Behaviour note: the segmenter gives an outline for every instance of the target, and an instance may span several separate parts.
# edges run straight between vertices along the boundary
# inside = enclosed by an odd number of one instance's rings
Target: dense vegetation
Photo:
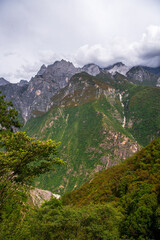
[[[160,139],[156,139],[151,144],[144,148],[134,156],[128,159],[124,163],[110,168],[97,175],[95,178],[86,183],[80,188],[71,193],[67,194],[63,197],[63,203],[79,207],[91,204],[99,205],[100,204],[112,203],[119,207],[119,211],[124,215],[121,223],[120,234],[123,239],[159,239],[160,231],[160,155]]]
[[[73,76],[70,81],[70,85],[63,89],[52,99],[53,107],[45,114],[34,112],[37,117],[31,118],[27,123],[24,128],[28,135],[36,137],[42,140],[50,138],[62,142],[60,152],[67,163],[65,166],[56,168],[56,172],[43,175],[36,179],[35,185],[40,188],[47,189],[55,193],[62,194],[73,190],[79,187],[92,175],[96,172],[118,163],[132,155],[129,151],[135,145],[145,146],[150,143],[153,139],[160,137],[160,89],[152,87],[142,86],[137,85],[130,82],[123,76],[118,74],[113,78],[107,73],[102,73],[95,77],[91,76],[86,73],[81,73]],[[126,136],[128,144],[121,144],[126,141]],[[126,120],[124,125],[124,119]]]
[[[13,132],[14,129],[20,126],[18,119],[18,114],[12,106],[12,103],[5,102],[5,96],[0,96],[0,111],[1,115],[0,120],[0,239],[13,239],[13,235],[17,234],[20,230],[22,221],[26,214],[28,208],[27,199],[29,193],[30,187],[32,183],[34,178],[45,172],[52,171],[55,164],[62,164],[62,160],[57,157],[58,152],[56,148],[60,145],[52,140],[44,141],[40,141],[27,136],[24,132]]]
[[[91,174],[122,161],[123,160],[132,155],[132,147],[137,144],[135,140],[129,132],[129,131],[122,126],[123,120],[123,110],[119,95],[115,93],[115,88],[108,85],[89,75],[85,73],[77,74],[70,80],[71,86],[61,90],[58,96],[53,99],[53,108],[43,115],[30,119],[24,127],[24,129],[29,135],[45,140],[49,138],[62,142],[60,152],[67,164],[59,169],[58,167],[55,174],[52,173],[41,176],[35,183],[37,187],[50,190],[51,192],[62,194],[67,191],[71,191],[80,186],[86,181]],[[120,144],[126,142],[124,145]]]
[[[156,138],[160,137],[160,100],[159,102],[160,96],[160,88],[145,86],[141,86],[131,83],[122,75],[117,73],[115,79],[111,79],[107,74],[101,74],[97,77],[104,83],[109,84],[119,91],[122,95],[124,107],[124,112],[126,119],[126,128],[134,137],[140,145],[145,146],[150,143],[150,141]]]
[[[86,183],[80,188],[71,193],[64,195],[61,200],[52,199],[44,204],[39,208],[28,208],[28,212],[24,211],[24,206],[21,206],[21,212],[23,208],[23,218],[21,215],[21,220],[18,225],[12,223],[17,223],[14,210],[8,214],[9,218],[5,218],[5,227],[2,223],[1,232],[2,239],[14,239],[18,240],[25,239],[39,240],[66,239],[100,239],[104,239],[117,240],[121,239],[140,240],[158,240],[160,233],[160,145],[160,141],[158,138],[134,156],[128,159],[124,163],[108,169],[99,174],[93,179]]]
[[[0,239],[24,240],[63,239],[128,239],[132,240],[137,239],[141,240],[146,239],[158,240],[160,235],[160,139],[155,140],[136,154],[120,164],[105,170],[93,177],[90,169],[96,166],[102,154],[116,154],[111,147],[115,144],[108,135],[111,126],[120,136],[125,135],[132,141],[131,133],[142,145],[146,145],[152,137],[159,136],[160,126],[160,114],[159,89],[131,84],[120,75],[118,75],[113,85],[117,92],[117,96],[113,99],[112,93],[108,98],[102,97],[77,105],[73,105],[67,108],[52,109],[44,115],[30,120],[26,126],[27,132],[41,138],[42,141],[27,136],[24,132],[14,132],[15,128],[20,127],[18,120],[18,114],[12,106],[12,103],[7,103],[4,96],[0,96]],[[55,175],[55,184],[59,184],[61,178],[67,182],[65,191],[76,188],[84,182],[86,173],[86,179],[90,176],[89,180],[78,189],[63,196],[60,200],[52,199],[44,204],[39,208],[30,204],[29,194],[30,186],[34,178],[40,175],[41,184],[45,187],[46,182],[52,188],[53,166],[57,163],[63,162],[56,157],[58,144],[52,140],[46,140],[49,138],[53,139],[56,135],[56,140],[63,140],[61,152],[66,160],[71,172],[69,185],[65,177],[66,168],[56,168],[59,176]],[[122,127],[123,110],[118,93],[123,95],[124,113],[127,119],[126,128]],[[98,148],[105,138],[108,149]],[[110,84],[106,77],[101,76],[101,86],[106,82]],[[73,156],[76,157],[76,161],[71,161]],[[86,153],[92,145],[91,152]],[[41,175],[47,171],[48,175]],[[104,139],[104,127],[106,131]]]

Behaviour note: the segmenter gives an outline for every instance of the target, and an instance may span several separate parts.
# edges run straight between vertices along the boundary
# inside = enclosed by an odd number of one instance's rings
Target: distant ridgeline
[[[160,73],[159,68],[154,69],[141,66],[130,68],[121,63],[118,63],[103,69],[94,64],[90,64],[86,65],[82,68],[75,68],[73,64],[63,60],[47,67],[43,65],[37,75],[28,82],[24,81],[17,84],[8,83],[3,80],[0,89],[7,97],[7,100],[12,100],[15,108],[19,110],[20,117],[25,124],[22,130],[26,131],[28,135],[41,139],[53,139],[57,141],[61,141],[60,154],[63,159],[68,163],[64,166],[56,169],[55,173],[43,175],[35,182],[35,186],[60,194],[71,191],[82,185],[85,181],[96,173],[111,166],[123,161],[138,151],[141,146],[146,146],[153,139],[160,137]]]

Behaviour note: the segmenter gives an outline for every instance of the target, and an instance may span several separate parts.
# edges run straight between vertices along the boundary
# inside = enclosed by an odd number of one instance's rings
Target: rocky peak
[[[0,78],[0,86],[3,86],[9,84],[10,82],[4,79],[5,78]]]
[[[22,87],[29,84],[30,83],[26,80],[20,80],[20,82],[16,84],[19,86]]]
[[[84,65],[82,69],[84,71],[93,76],[95,76],[99,74],[100,72],[100,67],[97,65],[93,63],[89,63],[91,64]]]
[[[54,75],[59,74],[57,75],[68,74],[66,73],[71,74],[75,74],[75,72],[78,73],[76,72],[80,72],[80,68],[76,68],[71,62],[67,61],[66,61],[62,59],[61,61],[57,61],[53,64],[48,66],[47,68],[48,69],[46,70]]]
[[[127,77],[131,79],[132,80],[142,82],[146,82],[144,81],[148,82],[157,81],[158,77],[152,73],[146,70],[141,66],[135,66],[131,68],[127,73]]]
[[[22,116],[25,121],[26,122],[31,116],[32,115],[36,115],[37,113],[41,114],[48,111],[51,108],[52,104],[51,98],[52,98],[62,89],[66,86],[67,86],[70,80],[70,79],[73,75],[82,71],[80,68],[76,68],[71,62],[64,61],[66,60],[60,60],[62,61],[57,61],[53,64],[48,66],[43,65],[35,77],[31,79],[26,90],[23,94],[21,112],[22,112]]]
[[[154,75],[160,76],[160,66],[156,67],[151,67],[143,66],[141,67],[151,73],[156,74]]]
[[[110,74],[115,75],[117,72],[125,76],[126,76],[126,74],[129,70],[131,68],[127,66],[121,62],[118,62],[114,64],[110,66],[109,66],[106,68]]]
[[[43,74],[45,71],[47,67],[43,64],[37,74],[39,76],[43,75]]]
[[[75,74],[71,79],[68,85],[64,88],[59,91],[59,94],[55,95],[52,99],[52,105],[55,109],[55,107],[63,106],[67,107],[80,105],[93,100],[93,99],[97,99],[101,97],[101,96],[105,96],[115,94],[115,89],[102,82],[98,79],[93,76],[92,76],[85,72],[80,72],[82,73]]]
[[[66,61],[62,59],[61,61],[56,61],[54,64],[50,65],[47,67],[42,75],[43,79],[46,81],[51,81],[57,83],[61,89],[62,88],[65,87],[68,82],[73,75],[82,71],[80,68],[76,68],[71,62]]]

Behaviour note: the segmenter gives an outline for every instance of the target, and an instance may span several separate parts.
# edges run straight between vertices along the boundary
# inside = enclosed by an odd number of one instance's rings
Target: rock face
[[[147,71],[152,73],[158,76],[160,76],[160,66],[158,67],[154,67],[156,68],[143,66],[141,67],[143,68]]]
[[[30,194],[33,205],[40,207],[45,201],[49,201],[51,198],[55,198],[59,199],[60,197],[61,196],[57,194],[53,194],[53,193],[49,191],[36,188],[31,190],[30,189]]]
[[[115,75],[117,72],[125,76],[127,75],[125,74],[129,71],[130,67],[127,66],[121,62],[117,62],[119,63],[115,63],[115,64],[110,66],[105,69],[109,71],[108,72],[112,74],[113,75]]]
[[[22,80],[18,83],[16,84],[21,87],[22,87],[29,84],[30,83],[26,80]]]
[[[37,74],[37,75],[42,76],[45,71],[47,68],[44,64],[43,64]]]
[[[32,78],[30,82],[22,81],[17,84],[9,84],[9,87],[2,86],[1,90],[7,97],[7,101],[12,100],[14,105],[20,112],[25,122],[32,116],[30,115],[40,114],[48,111],[52,105],[51,99],[54,95],[58,93],[58,91],[66,86],[70,80],[73,75],[82,71],[80,68],[76,68],[73,64],[64,60],[60,60],[62,61],[57,61],[53,64],[47,67],[43,65],[34,78]]]
[[[9,83],[9,84],[1,86],[0,87],[0,92],[1,90],[3,94],[6,95],[6,100],[8,101],[12,101],[14,106],[19,112],[22,117],[24,116],[25,109],[24,108],[24,104],[25,98],[24,100],[24,95],[27,90],[28,86],[28,84],[22,85],[22,86],[18,84],[13,84]]]
[[[37,75],[33,78],[31,80],[26,91],[23,96],[25,101],[23,101],[23,103],[25,111],[23,111],[23,117],[26,121],[30,118],[31,114],[47,112],[50,108],[52,105],[51,99],[54,95],[58,93],[60,89],[64,88],[68,83],[73,75],[81,71],[81,69],[77,68],[75,68],[73,64],[69,62],[62,60],[61,61],[57,61],[53,64],[46,67],[43,65]]]
[[[0,78],[0,86],[3,86],[9,84],[9,82],[3,78]]]
[[[144,83],[145,85],[152,83],[152,85],[156,85],[156,83],[158,78],[159,77],[154,74],[146,70],[142,67],[140,66],[136,66],[138,67],[133,67],[126,73],[127,77],[133,81],[133,82],[137,82]]]
[[[99,66],[92,63],[90,64],[88,64],[83,67],[82,70],[93,76],[95,76],[99,74],[101,70]]]

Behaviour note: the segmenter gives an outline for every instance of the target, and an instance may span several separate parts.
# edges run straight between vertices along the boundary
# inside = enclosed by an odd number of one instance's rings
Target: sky
[[[47,65],[52,64],[57,60],[65,59],[72,62],[76,66],[82,66],[88,63],[94,63],[102,67],[107,67],[107,66],[120,61],[129,66],[138,65],[145,65],[155,67],[160,66],[160,0],[0,0],[0,76],[11,82],[17,82],[24,79],[29,81],[38,71],[43,64]]]

